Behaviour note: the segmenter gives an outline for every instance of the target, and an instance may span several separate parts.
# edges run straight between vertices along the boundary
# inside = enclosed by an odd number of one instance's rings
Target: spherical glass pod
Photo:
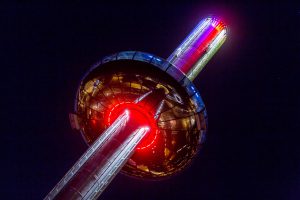
[[[169,63],[163,59],[148,53],[138,52],[122,52],[109,56],[103,59],[89,70],[82,80],[79,87],[75,103],[75,113],[78,119],[80,130],[87,144],[92,144],[101,133],[110,125],[112,120],[127,106],[132,106],[137,99],[148,94],[153,96],[149,101],[141,106],[137,105],[135,109],[147,116],[153,118],[154,126],[153,131],[141,141],[134,153],[122,170],[123,173],[136,177],[147,178],[160,178],[169,176],[182,170],[191,160],[198,150],[201,144],[204,140],[207,127],[207,117],[205,107],[199,93],[191,82],[182,73]],[[147,106],[152,109],[147,109]]]

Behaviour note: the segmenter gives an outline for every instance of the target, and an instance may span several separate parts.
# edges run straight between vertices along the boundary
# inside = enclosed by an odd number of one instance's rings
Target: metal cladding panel
[[[146,62],[150,62],[151,60],[151,58],[152,60],[154,56],[150,54],[142,52],[136,52],[134,55],[134,60],[137,60]]]
[[[152,64],[164,71],[167,69],[168,65],[168,63],[163,59],[159,57],[155,56],[154,55],[152,61],[151,59],[151,64]]]
[[[190,83],[185,86],[186,90],[189,95],[190,96],[191,96],[198,92],[194,85],[190,82]]]
[[[185,78],[185,76],[180,70],[175,67],[171,65],[166,71],[169,75],[173,77],[177,82],[179,82]]]
[[[106,63],[111,61],[116,60],[117,56],[117,54],[113,54],[108,56],[107,56],[102,59],[102,63]]]
[[[119,52],[117,55],[117,60],[126,59],[132,59],[134,55],[136,52],[137,51],[122,51],[124,52]]]
[[[203,101],[199,93],[198,92],[196,93],[192,96],[192,99],[196,107],[196,111],[199,112],[203,111],[205,108]]]

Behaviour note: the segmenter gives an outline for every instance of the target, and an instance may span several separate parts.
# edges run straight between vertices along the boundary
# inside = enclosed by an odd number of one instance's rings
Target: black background
[[[230,2],[207,3],[203,2],[161,3],[150,1],[135,4],[127,2],[106,4],[86,3],[78,1],[70,4],[47,4],[32,2],[3,3],[0,7],[0,22],[1,82],[1,150],[1,199],[40,199],[44,197],[83,153],[87,147],[79,134],[71,129],[67,114],[72,111],[76,89],[81,78],[91,65],[106,55],[125,50],[137,50],[152,53],[165,58],[169,55],[201,19],[211,14],[219,15],[229,27],[228,40],[197,78],[195,82],[208,109],[209,130],[206,144],[190,166],[182,173],[164,181],[140,181],[119,174],[103,194],[100,199],[296,199],[300,199],[300,178],[299,113],[300,23],[300,6],[292,3],[263,3],[259,1],[241,4]]]

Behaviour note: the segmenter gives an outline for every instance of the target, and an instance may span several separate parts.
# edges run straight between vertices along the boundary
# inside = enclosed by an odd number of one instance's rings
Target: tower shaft
[[[207,18],[202,20],[186,38],[175,50],[168,58],[167,60],[180,70],[192,81],[193,81],[207,63],[221,46],[224,42],[226,38],[226,28],[220,20],[213,18]]]
[[[148,127],[138,127],[134,122],[130,122],[129,112],[125,111],[89,148],[46,197],[45,200],[56,199],[96,199],[101,194],[128,160],[131,156],[139,142],[144,137],[148,130]]]

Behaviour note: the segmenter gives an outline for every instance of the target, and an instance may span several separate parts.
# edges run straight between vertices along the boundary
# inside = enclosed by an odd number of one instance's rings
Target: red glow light
[[[141,126],[147,126],[151,129],[150,130],[137,147],[137,150],[141,150],[146,149],[151,146],[152,146],[156,139],[158,134],[158,128],[156,122],[154,118],[154,113],[152,113],[148,106],[144,104],[142,105],[137,104],[132,102],[122,102],[113,106],[109,111],[107,117],[107,125],[110,126],[114,120],[116,120],[119,115],[127,109],[129,111],[130,115],[130,120],[134,120],[136,122]]]

